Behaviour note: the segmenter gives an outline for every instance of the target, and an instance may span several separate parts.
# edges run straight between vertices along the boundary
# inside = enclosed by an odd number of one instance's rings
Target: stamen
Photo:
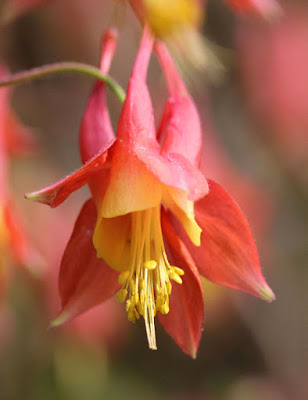
[[[154,270],[156,268],[157,264],[158,263],[154,260],[149,260],[151,261],[147,261],[143,263],[143,266],[149,270]]]
[[[129,271],[125,271],[123,272],[119,275],[118,282],[118,283],[123,285],[127,280],[129,275]]]
[[[120,303],[124,302],[126,298],[128,293],[126,289],[123,288],[121,289],[117,292],[116,297],[117,301]]]
[[[182,269],[175,266],[171,266],[168,261],[164,246],[161,228],[160,213],[160,205],[154,208],[132,213],[131,251],[130,256],[130,263],[127,269],[119,275],[118,282],[123,286],[116,295],[118,303],[126,301],[126,310],[130,321],[134,322],[142,316],[144,318],[149,347],[156,350],[155,322],[154,321],[157,311],[166,314],[169,312],[169,295],[171,294],[172,286],[170,280],[171,279],[179,284],[183,283],[181,277],[185,273]]]
[[[171,267],[174,269],[175,273],[176,273],[181,276],[185,275],[184,274],[184,272],[181,268],[174,266]]]

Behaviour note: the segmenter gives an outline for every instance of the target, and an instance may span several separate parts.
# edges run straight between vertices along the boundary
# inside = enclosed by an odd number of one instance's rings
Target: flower
[[[129,0],[132,7],[143,24],[148,24],[153,34],[160,38],[164,38],[170,35],[176,34],[176,32],[187,27],[199,27],[202,19],[202,3],[198,0],[172,0],[167,3],[162,0]]]
[[[179,59],[179,63],[192,67],[198,70],[209,69],[212,65],[220,69],[222,68],[221,64],[213,52],[212,45],[203,38],[200,32],[204,17],[204,11],[207,3],[202,0],[170,0],[167,2],[164,0],[128,0],[131,6],[143,26],[148,26],[154,36],[166,42],[172,53]]]
[[[28,234],[25,229],[23,221],[14,203],[10,188],[9,171],[10,158],[14,155],[25,155],[33,152],[35,145],[31,131],[24,127],[13,112],[9,105],[10,99],[10,91],[7,89],[1,89],[0,94],[0,298],[2,298],[10,277],[10,268],[8,268],[10,261],[14,261],[16,264],[26,266],[33,268],[37,267],[41,264],[42,260],[40,256],[32,244]],[[0,65],[0,77],[7,74],[6,69]]]
[[[300,179],[307,180],[307,165],[308,145],[307,141],[308,119],[308,104],[306,100],[308,91],[308,54],[305,48],[308,38],[308,10],[306,5],[296,4],[290,4],[285,10],[284,18],[274,24],[237,24],[235,40],[240,76],[246,96],[245,100],[258,124],[263,128],[259,130],[266,138],[267,143],[273,147],[274,151],[286,166],[292,170]]]
[[[277,0],[224,0],[228,5],[231,8],[238,14],[242,15],[253,16],[258,16],[266,19],[270,19],[275,18],[281,15],[282,11],[280,4]]]
[[[201,146],[201,129],[197,110],[164,45],[157,42],[155,49],[165,74],[170,96],[166,104],[161,124],[156,135],[152,106],[146,82],[146,74],[154,40],[145,28],[128,87],[126,99],[120,116],[116,140],[113,135],[105,100],[105,86],[101,83],[96,83],[82,121],[80,139],[81,158],[85,166],[61,181],[41,191],[30,193],[25,197],[57,207],[74,191],[88,182],[92,196],[82,209],[63,257],[60,271],[59,286],[62,303],[62,312],[52,325],[58,325],[115,294],[119,302],[125,302],[129,320],[135,322],[140,316],[144,318],[149,347],[156,350],[156,342],[154,321],[156,314],[165,329],[185,353],[195,357],[200,340],[204,314],[203,305],[203,295],[200,274],[217,283],[245,291],[270,301],[275,297],[263,278],[259,265],[257,251],[246,220],[236,204],[218,184],[207,181],[199,169]],[[103,72],[107,72],[115,46],[115,36],[109,30],[105,36],[101,68]]]

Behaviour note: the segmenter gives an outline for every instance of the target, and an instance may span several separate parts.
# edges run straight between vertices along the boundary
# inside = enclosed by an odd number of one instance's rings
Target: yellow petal
[[[163,203],[177,218],[180,221],[191,240],[196,246],[200,246],[200,238],[202,230],[197,223],[194,216],[194,204],[192,201],[188,200],[188,196],[187,192],[180,190],[175,188],[167,187],[164,192],[163,197]]]
[[[97,257],[103,258],[109,266],[118,271],[124,271],[129,264],[130,250],[131,216],[129,215],[128,215],[107,219],[99,217],[95,229],[93,239],[93,243],[97,253]]]
[[[126,214],[135,211],[139,211],[157,206],[160,202],[162,197],[162,190],[163,186],[146,168],[137,158],[132,155],[125,157],[123,153],[118,155],[118,159],[122,154],[124,159],[113,161],[109,183],[102,206],[101,215],[105,218],[110,218]]]

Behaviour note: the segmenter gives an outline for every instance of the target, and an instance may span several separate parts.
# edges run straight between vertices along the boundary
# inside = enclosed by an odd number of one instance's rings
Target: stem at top
[[[8,86],[12,85],[25,83],[31,81],[35,79],[39,79],[49,75],[60,73],[77,73],[87,75],[99,80],[105,82],[108,87],[112,90],[122,104],[124,102],[126,94],[122,87],[112,78],[108,75],[101,72],[100,69],[90,65],[82,63],[74,62],[58,62],[60,63],[49,64],[44,66],[38,67],[25,71],[12,74],[0,79],[0,86]]]

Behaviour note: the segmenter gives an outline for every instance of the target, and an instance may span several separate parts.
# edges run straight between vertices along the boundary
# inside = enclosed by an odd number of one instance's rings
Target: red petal
[[[100,81],[97,81],[91,95],[85,112],[82,120],[80,134],[80,150],[82,162],[85,163],[99,152],[100,149],[105,147],[107,143],[114,139],[114,135],[106,103],[106,84]],[[100,68],[103,73],[108,73],[113,56],[116,49],[116,34],[114,30],[109,29],[104,34],[102,42],[102,51]]]
[[[195,204],[195,216],[198,223],[203,231],[201,235],[201,247],[194,247],[186,238],[185,242],[201,274],[211,281],[218,284],[234,288],[251,294],[271,302],[275,298],[273,293],[265,281],[261,271],[257,249],[253,237],[246,219],[238,206],[225,190],[220,187],[217,183],[209,180],[210,188],[209,194]]]
[[[195,166],[199,166],[200,161],[202,137],[199,115],[195,105],[188,93],[184,83],[165,45],[161,42],[157,42],[155,46],[155,50],[158,56],[164,71],[169,91],[170,97],[166,104],[162,121],[158,133],[158,137],[163,136],[162,152],[169,152],[181,154]]]
[[[25,195],[25,198],[47,204],[54,208],[58,206],[72,193],[88,183],[88,182],[93,176],[104,168],[108,153],[108,151],[116,139],[113,139],[105,145],[95,157],[78,170],[55,184],[36,192],[33,192]]]
[[[174,340],[184,352],[195,359],[201,337],[202,328],[204,320],[204,308],[202,287],[199,274],[189,253],[185,245],[177,235],[173,229],[167,216],[163,212],[162,217],[162,226],[168,258],[171,263],[183,269],[185,273],[182,278],[183,282],[181,285],[173,282],[170,298],[170,309],[169,313],[165,315],[159,314],[159,319],[166,331]]]
[[[140,46],[133,69],[129,82],[126,99],[123,106],[119,121],[117,132],[117,138],[125,145],[132,149],[136,146],[155,147],[159,152],[159,146],[156,140],[156,137],[152,104],[146,82],[146,75],[153,44],[153,38],[145,28],[144,30]]]
[[[107,265],[102,259],[96,258],[96,252],[94,248],[92,239],[97,216],[96,208],[92,199],[86,202],[81,211],[75,225],[74,230],[64,253],[61,264],[59,279],[59,289],[62,306],[62,311],[55,321],[53,321],[52,326],[60,325],[87,310],[103,302],[116,293],[120,286],[117,281],[118,274]]]

